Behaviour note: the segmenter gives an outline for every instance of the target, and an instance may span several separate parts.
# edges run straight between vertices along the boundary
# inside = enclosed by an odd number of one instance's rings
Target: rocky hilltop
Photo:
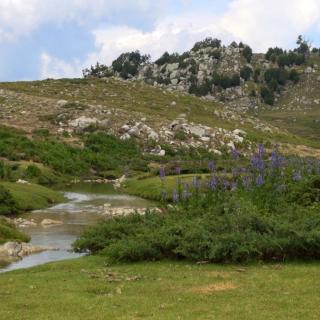
[[[314,47],[313,51],[302,38],[297,42],[298,47],[290,52],[279,48],[270,48],[266,54],[254,54],[249,46],[242,43],[238,44],[234,42],[228,46],[223,46],[220,40],[208,38],[203,41],[196,43],[192,49],[180,55],[176,53],[172,54],[165,52],[158,60],[151,62],[150,57],[141,55],[138,51],[124,54],[114,61],[110,67],[99,64],[83,71],[85,77],[104,77],[115,76],[119,78],[135,80],[142,80],[155,87],[165,88],[169,90],[176,90],[204,97],[212,101],[223,102],[226,106],[235,108],[239,111],[250,111],[258,109],[263,104],[274,105],[280,100],[281,94],[298,83],[304,74],[317,74],[318,64],[313,62],[319,55],[319,50]]]

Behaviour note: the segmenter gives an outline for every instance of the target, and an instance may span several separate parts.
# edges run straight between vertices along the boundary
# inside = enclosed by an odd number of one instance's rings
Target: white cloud
[[[224,13],[217,17],[200,6],[198,12],[182,13],[157,20],[152,30],[147,32],[124,25],[99,28],[93,31],[95,42],[96,50],[88,55],[87,59],[81,63],[68,64],[60,60],[52,58],[49,62],[44,59],[42,65],[46,65],[44,74],[54,74],[58,76],[60,71],[63,76],[78,74],[74,71],[79,67],[79,71],[83,68],[98,61],[107,64],[124,52],[135,50],[139,50],[144,53],[150,53],[154,59],[158,57],[165,51],[174,52],[182,52],[191,48],[195,42],[209,36],[220,38],[225,44],[234,41],[242,41],[251,45],[255,51],[263,52],[270,46],[279,46],[287,48],[293,45],[297,36],[303,34],[320,25],[320,0],[232,0]],[[119,1],[119,7],[116,6],[117,1],[108,1],[110,8],[116,8],[121,9],[121,5],[129,1]],[[73,1],[82,3],[83,8],[87,8],[87,0]],[[140,1],[140,5],[145,8],[150,1]],[[100,0],[101,4],[106,1]]]
[[[109,17],[116,13],[122,12],[130,14],[138,13],[143,14],[154,13],[161,11],[161,7],[169,0],[161,0],[156,2],[145,0],[62,0],[0,0],[0,41],[13,40],[22,35],[26,35],[35,29],[47,23],[59,24],[65,22],[83,24],[104,17]]]
[[[226,13],[221,19],[221,25],[224,29],[233,34],[235,38],[244,40],[258,50],[265,51],[268,47],[276,45],[286,47],[290,46],[299,34],[303,34],[320,22],[320,0],[267,0],[235,0],[231,2]]]
[[[71,63],[66,63],[66,62],[55,57],[49,55],[49,54],[45,52],[41,54],[40,60],[41,64],[40,73],[40,78],[43,79],[52,78],[56,79],[61,78],[76,78],[81,76],[81,67],[80,62],[76,60]]]
[[[182,52],[190,48],[197,41],[209,36],[221,38],[226,43],[236,40],[250,44],[257,51],[265,51],[268,47],[277,45],[288,48],[293,45],[298,35],[304,33],[314,26],[320,23],[320,0],[315,0],[233,0],[224,14],[219,17],[204,11],[200,14],[184,14],[180,16],[169,17],[156,23],[152,31],[146,32],[125,26],[100,29],[93,31],[96,42],[97,51],[89,55],[87,65],[99,61],[108,64],[121,53],[137,49],[145,53],[149,53],[155,58],[159,56],[165,51],[173,52],[175,51]]]

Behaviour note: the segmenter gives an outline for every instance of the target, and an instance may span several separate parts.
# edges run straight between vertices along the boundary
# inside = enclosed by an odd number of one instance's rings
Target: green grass
[[[16,227],[11,224],[4,219],[0,217],[0,245],[9,241],[17,241],[28,242],[31,238],[20,231],[16,229]]]
[[[319,319],[320,315],[319,305],[320,299],[316,289],[320,284],[320,264],[316,263],[255,265],[244,267],[232,265],[200,265],[185,263],[158,262],[154,263],[127,264],[106,266],[103,257],[85,257],[78,260],[54,263],[27,270],[22,270],[0,275],[0,319],[49,320],[62,319],[66,320],[139,319],[233,319],[237,320],[282,319]]]
[[[180,178],[182,183],[191,183],[193,177],[197,176],[198,177],[204,178],[208,175],[204,174],[185,174],[187,175],[173,176],[167,176],[162,183],[159,176],[154,177],[140,178],[134,178],[129,180],[125,183],[124,190],[129,194],[152,200],[161,200],[162,191],[166,191],[169,197],[171,196],[173,191],[178,185],[178,178]]]
[[[32,184],[21,184],[9,182],[0,182],[0,185],[9,191],[13,197],[14,200],[19,211],[23,211],[36,210],[44,208],[56,203],[62,202],[65,198],[58,192],[50,189],[43,186]]]

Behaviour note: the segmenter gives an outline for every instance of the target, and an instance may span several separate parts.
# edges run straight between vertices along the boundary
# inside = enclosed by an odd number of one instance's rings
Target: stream
[[[62,260],[78,258],[82,255],[71,251],[71,245],[88,226],[93,225],[103,219],[101,215],[104,204],[109,204],[111,208],[123,207],[138,208],[147,208],[155,205],[150,201],[120,193],[113,189],[112,185],[92,184],[77,184],[63,189],[63,193],[67,201],[47,209],[39,210],[24,214],[21,218],[33,219],[37,222],[37,226],[25,228],[23,231],[31,236],[31,244],[36,246],[53,247],[59,249],[55,251],[47,251],[37,254],[30,255],[20,260],[7,265],[0,261],[0,273],[19,269],[28,268],[50,262]],[[45,227],[41,226],[41,220],[49,219],[62,221],[64,224]]]

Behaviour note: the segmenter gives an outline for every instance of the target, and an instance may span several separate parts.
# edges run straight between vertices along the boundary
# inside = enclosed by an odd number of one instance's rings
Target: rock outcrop
[[[13,242],[9,242],[5,244],[0,246],[0,257],[7,258],[16,258],[20,259],[26,256],[33,254],[40,253],[44,251],[54,250],[58,250],[56,248],[46,247],[42,247],[34,246],[30,244],[26,243]]]

